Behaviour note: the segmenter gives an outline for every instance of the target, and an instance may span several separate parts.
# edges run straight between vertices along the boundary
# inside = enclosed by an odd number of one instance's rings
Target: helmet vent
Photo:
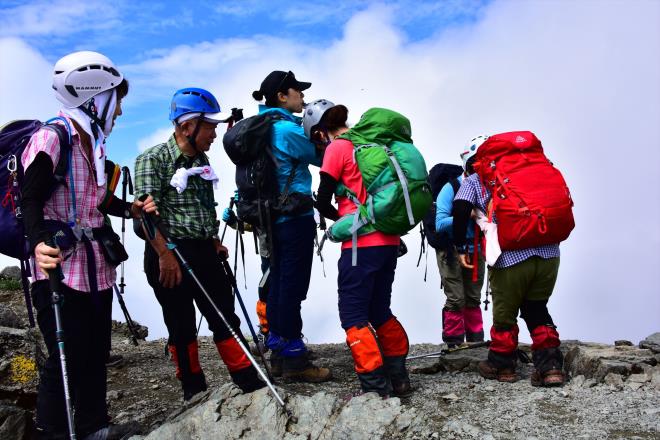
[[[73,86],[71,85],[66,85],[65,87],[70,94],[75,97],[78,97],[78,95]]]
[[[108,72],[115,76],[119,77],[120,76],[118,71],[114,68],[113,67],[109,67],[103,66],[103,70]]]
[[[202,94],[198,93],[200,92],[192,91],[185,91],[181,94],[186,95],[192,95],[197,96],[203,99],[209,106],[213,107],[214,105],[212,101]]]

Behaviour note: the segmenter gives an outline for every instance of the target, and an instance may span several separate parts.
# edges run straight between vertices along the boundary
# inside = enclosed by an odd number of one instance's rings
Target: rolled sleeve
[[[51,159],[53,166],[53,173],[59,161],[60,151],[59,139],[57,134],[54,130],[43,128],[33,134],[21,157],[21,162],[25,171],[29,167],[39,153],[42,152],[46,153]]]
[[[459,190],[455,195],[454,200],[463,200],[469,202],[473,205],[477,205],[477,186],[473,178],[469,178],[463,180]]]
[[[160,163],[158,158],[153,155],[143,155],[136,158],[135,169],[135,196],[138,198],[146,194],[151,195],[156,203],[157,205],[161,200],[161,185],[162,179],[160,175]]]

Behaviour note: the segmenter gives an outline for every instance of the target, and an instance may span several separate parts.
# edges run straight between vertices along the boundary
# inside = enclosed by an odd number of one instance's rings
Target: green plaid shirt
[[[182,167],[187,168],[209,165],[208,157],[203,153],[198,154],[195,158],[190,158],[182,154],[173,134],[166,143],[157,145],[148,149],[137,157],[135,168],[135,194],[136,198],[146,194],[152,195],[158,207],[158,211],[172,238],[187,239],[208,239],[218,234],[219,222],[217,216],[212,183],[196,175],[189,177],[186,190],[179,194],[174,187],[170,185],[170,180],[177,170]]]

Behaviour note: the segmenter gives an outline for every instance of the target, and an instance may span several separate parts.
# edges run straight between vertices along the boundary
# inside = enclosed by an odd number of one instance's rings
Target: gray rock
[[[25,327],[21,318],[12,310],[8,308],[0,308],[0,326],[4,327],[19,328],[23,328]]]
[[[107,396],[106,394],[108,400],[118,400],[122,398],[124,394],[123,393],[122,391],[118,390],[112,390],[107,392]]]
[[[660,332],[657,332],[650,335],[642,341],[640,342],[639,347],[644,349],[648,349],[656,353],[660,353]]]
[[[113,320],[112,323],[112,329],[113,333],[125,336],[128,338],[131,338],[131,332],[128,326],[125,322],[121,322]],[[136,334],[137,339],[141,340],[145,340],[148,336],[148,327],[141,325],[138,321],[133,320],[134,328]],[[128,343],[132,343],[130,339],[127,339]]]
[[[584,375],[579,375],[571,379],[570,384],[573,388],[578,388],[582,387],[585,381],[585,379]]]
[[[632,373],[634,369],[638,369],[642,372],[641,364],[656,365],[657,361],[651,351],[634,347],[624,346],[619,346],[615,347],[599,344],[585,344],[572,347],[565,355],[565,370],[573,376],[583,375],[587,378],[592,378],[598,382],[602,382],[605,377],[610,373],[620,374],[626,376]]]
[[[618,340],[614,341],[614,343],[615,346],[632,346],[634,345],[631,341],[625,340]]]
[[[16,406],[10,405],[0,400],[0,438],[4,440],[26,440],[30,438],[33,427],[32,416],[29,412]]]
[[[9,279],[17,281],[21,281],[21,272],[19,267],[17,266],[10,266],[6,267],[0,271],[0,278]]]
[[[645,383],[649,381],[649,377],[645,374],[632,374],[628,377],[627,382]]]
[[[622,375],[610,372],[605,376],[604,380],[603,380],[605,384],[609,385],[618,390],[622,389],[624,384]]]
[[[367,393],[351,399],[343,404],[330,394],[321,392],[310,397],[299,395],[288,398],[284,395],[288,407],[297,418],[297,423],[290,422],[266,388],[249,394],[242,394],[235,386],[227,384],[213,392],[195,406],[184,411],[149,434],[144,438],[161,440],[188,438],[208,439],[225,438],[260,439],[282,438],[291,440],[312,438],[326,440],[388,438],[392,433],[410,430],[421,422],[414,409],[405,409],[398,398],[383,399],[374,393]]]

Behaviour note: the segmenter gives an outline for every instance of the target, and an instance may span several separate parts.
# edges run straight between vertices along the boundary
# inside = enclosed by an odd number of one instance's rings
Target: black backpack
[[[435,230],[436,216],[436,201],[439,193],[446,183],[451,183],[455,195],[460,187],[458,178],[463,172],[463,168],[459,165],[439,163],[432,167],[428,177],[433,196],[433,204],[422,221],[425,236],[428,243],[432,248],[446,250],[452,245],[450,235],[446,233],[440,233]]]
[[[223,136],[223,143],[226,153],[236,166],[236,182],[238,197],[236,201],[237,215],[240,220],[269,233],[271,226],[279,215],[295,215],[313,209],[312,197],[299,193],[288,192],[297,168],[295,161],[284,190],[280,193],[277,178],[277,169],[279,165],[272,151],[271,140],[271,130],[274,122],[283,119],[280,115],[268,112],[260,114],[240,120]]]

